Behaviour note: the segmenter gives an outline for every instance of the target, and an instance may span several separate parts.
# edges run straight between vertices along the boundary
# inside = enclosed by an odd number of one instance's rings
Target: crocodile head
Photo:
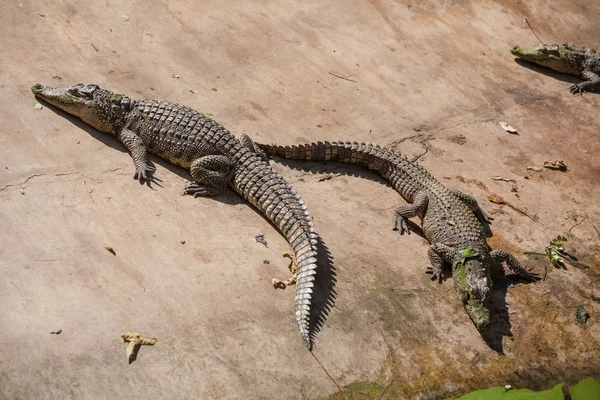
[[[78,117],[88,124],[101,131],[107,133],[115,134],[119,131],[123,124],[124,114],[131,108],[130,99],[125,96],[117,94],[101,88],[93,84],[78,84],[64,88],[55,88],[38,84],[33,85],[31,89],[35,96],[68,113]]]
[[[492,281],[489,269],[486,265],[482,252],[478,252],[468,257],[463,257],[465,249],[457,253],[453,262],[453,281],[460,298],[467,313],[475,325],[478,331],[482,331],[490,325],[490,312],[492,288]]]
[[[510,50],[513,55],[523,60],[547,67],[561,73],[578,74],[577,62],[577,50],[571,46],[565,45],[560,46],[555,44],[542,44],[531,48],[525,48],[514,46]]]

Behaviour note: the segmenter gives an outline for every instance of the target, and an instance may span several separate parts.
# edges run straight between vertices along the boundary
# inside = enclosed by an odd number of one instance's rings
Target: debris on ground
[[[296,284],[297,278],[297,266],[294,260],[292,255],[289,253],[284,253],[282,257],[290,259],[290,263],[288,266],[289,271],[292,273],[291,277],[283,281],[273,277],[272,282],[274,288],[278,289],[284,289],[290,285]]]
[[[115,251],[112,247],[106,246],[103,248],[112,254],[116,256],[116,252]]]
[[[500,127],[509,133],[518,135],[518,131],[514,128],[506,123],[507,122],[502,122],[499,122]]]
[[[567,165],[561,160],[557,160],[555,161],[545,161],[543,165],[545,168],[558,170],[563,171],[567,171]]]
[[[545,172],[546,170],[546,169],[542,167],[537,167],[531,166],[526,168],[528,169],[526,170],[532,170],[538,172]]]
[[[263,264],[270,264],[270,261],[265,259],[264,261],[263,259]]]
[[[490,179],[497,180],[508,182],[517,182],[513,179],[510,179],[502,177],[503,176],[494,176]]]
[[[172,74],[172,78],[179,79],[180,79],[180,76],[177,74]]]
[[[268,248],[268,246],[267,242],[265,238],[265,234],[258,234],[257,236],[256,234],[254,241],[258,243],[262,244],[266,247]]]
[[[581,324],[585,324],[590,317],[590,315],[584,307],[583,305],[579,305],[577,308],[576,315],[576,321]]]
[[[334,177],[331,175],[327,175],[323,177],[318,179],[318,182],[323,182],[323,181],[332,179]]]
[[[59,335],[62,333],[62,329],[60,329],[56,331],[51,331],[50,334]]]
[[[599,297],[592,295],[591,294],[590,298],[595,301],[599,303],[600,303],[600,297]]]
[[[488,200],[496,204],[505,205],[522,214],[526,216],[536,222],[538,221],[538,217],[536,215],[532,215],[526,211],[513,205],[513,204],[507,201],[502,197],[497,195],[491,194],[492,195],[488,195]]]
[[[35,106],[34,104],[34,109],[39,110],[40,110],[44,107],[38,102],[36,102]]]
[[[551,263],[557,268],[566,268],[566,263],[567,263],[576,268],[583,269],[589,269],[591,266],[578,262],[578,258],[575,256],[566,252],[563,245],[568,240],[563,236],[559,235],[551,241],[549,246],[545,248],[545,252],[547,255]]]
[[[544,162],[542,167],[534,166],[528,166],[526,170],[530,170],[538,172],[544,172],[548,169],[554,170],[558,170],[564,172],[568,171],[567,165],[561,160],[557,160],[555,161],[546,161]]]
[[[187,242],[184,240],[180,240],[180,244],[183,245]]]
[[[123,14],[122,18],[124,22],[130,21],[129,20],[129,19],[128,15]]]
[[[20,191],[22,195],[25,195],[25,190],[26,186],[24,185],[23,184],[20,188]]]
[[[143,337],[139,333],[133,332],[126,332],[121,334],[121,338],[129,344],[126,350],[126,353],[129,364],[136,360],[138,351],[142,345],[153,345],[157,342],[156,338]]]

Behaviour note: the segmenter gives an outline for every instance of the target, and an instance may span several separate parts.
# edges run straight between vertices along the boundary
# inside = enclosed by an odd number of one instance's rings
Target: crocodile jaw
[[[36,97],[70,114],[78,117],[88,124],[103,132],[113,134],[117,132],[118,126],[115,122],[115,114],[111,107],[110,99],[115,96],[121,98],[119,95],[115,95],[111,92],[104,90],[93,84],[77,84],[69,87],[61,88],[55,88],[37,83],[30,88]]]
[[[553,69],[554,70],[562,73],[577,74],[569,61],[567,52],[569,50],[566,50],[557,45],[547,45],[543,44],[532,48],[524,48],[517,46],[512,47],[510,50],[512,54],[520,59]]]
[[[482,332],[490,325],[490,314],[492,283],[491,276],[489,276],[489,270],[481,260],[477,259],[468,259],[461,263],[455,261],[453,267],[453,274],[454,284],[465,309],[478,331]]]

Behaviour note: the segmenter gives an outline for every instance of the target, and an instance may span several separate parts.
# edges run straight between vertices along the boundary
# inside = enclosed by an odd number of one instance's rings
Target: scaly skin
[[[569,89],[571,93],[575,94],[600,89],[600,56],[595,50],[591,49],[578,48],[572,45],[565,44],[561,45],[549,44],[543,44],[530,48],[523,48],[515,46],[510,49],[511,53],[521,59],[546,67],[550,68],[558,72],[579,76],[584,82],[572,85]]]
[[[446,188],[422,167],[394,151],[371,144],[352,142],[320,142],[310,144],[289,146],[267,145],[257,144],[269,156],[278,156],[288,159],[325,161],[329,160],[360,165],[376,171],[387,180],[409,204],[398,205],[394,216],[393,229],[399,229],[401,234],[410,233],[407,218],[418,216],[421,220],[424,234],[432,244],[428,252],[433,278],[441,281],[443,277],[442,267],[444,261],[452,264],[455,287],[467,313],[479,331],[483,330],[489,325],[492,282],[490,271],[493,260],[505,262],[511,270],[528,279],[536,280],[536,274],[531,273],[519,264],[510,253],[499,250],[491,250],[486,241],[482,221],[486,218],[474,198],[458,191]],[[466,252],[469,248],[472,255],[465,258]]]
[[[67,88],[54,88],[36,84],[31,88],[34,94],[52,105],[80,118],[88,124],[105,133],[112,134],[124,144],[131,153],[136,170],[134,178],[152,180],[152,175],[148,163],[147,153],[153,153],[177,165],[190,170],[194,182],[186,188],[184,193],[199,196],[215,195],[222,192],[228,185],[257,208],[278,227],[294,251],[298,268],[298,278],[295,301],[296,317],[304,343],[308,349],[312,349],[312,337],[309,327],[313,282],[315,278],[317,257],[317,235],[305,206],[292,188],[278,175],[273,171],[261,152],[245,134],[235,137],[227,130],[211,119],[194,110],[175,103],[147,100],[133,100],[125,96],[102,89],[95,85],[78,84]]]

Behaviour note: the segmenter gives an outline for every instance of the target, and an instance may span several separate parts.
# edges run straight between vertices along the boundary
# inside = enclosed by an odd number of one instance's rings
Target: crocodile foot
[[[221,193],[223,190],[219,188],[214,186],[204,185],[197,183],[193,183],[185,187],[183,194],[181,195],[193,195],[196,199],[196,197],[200,197],[215,196]]]
[[[392,229],[396,231],[400,231],[400,235],[405,233],[409,235],[411,234],[411,230],[408,224],[408,219],[405,217],[398,217],[394,219],[393,225]]]
[[[582,85],[580,84],[574,84],[569,88],[569,92],[573,94],[583,94],[585,91]]]

